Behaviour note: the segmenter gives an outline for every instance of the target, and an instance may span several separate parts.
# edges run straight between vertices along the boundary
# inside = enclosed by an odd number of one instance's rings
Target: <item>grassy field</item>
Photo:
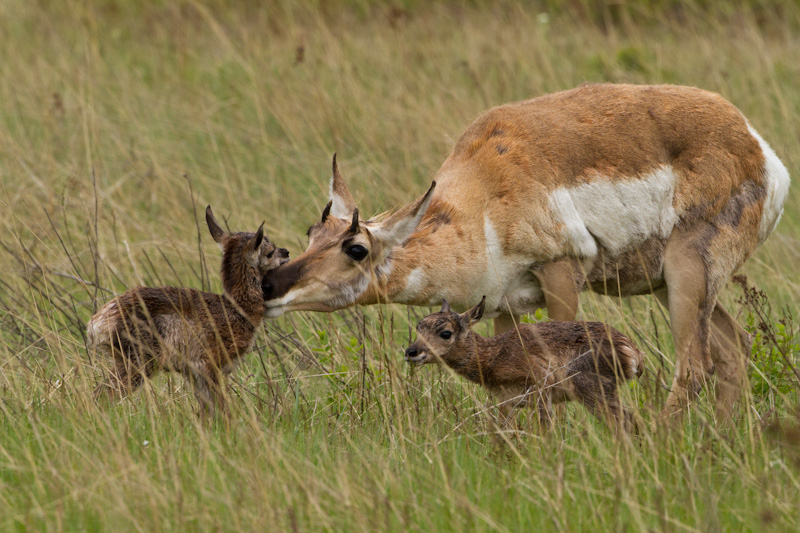
[[[460,133],[484,108],[594,81],[689,84],[719,92],[739,107],[797,177],[800,173],[800,8],[796,3],[753,0],[712,8],[710,2],[642,1],[624,4],[603,1],[462,3],[399,1],[392,7],[357,1],[290,3],[166,1],[148,2],[0,1],[0,375],[0,529],[5,530],[473,530],[789,530],[800,524],[800,397],[791,365],[800,362],[800,274],[800,188],[793,186],[781,225],[741,272],[760,292],[747,292],[732,282],[721,299],[756,335],[748,389],[730,426],[719,426],[711,416],[713,398],[703,396],[677,432],[653,424],[672,371],[672,343],[662,309],[650,297],[620,301],[588,295],[581,297],[582,315],[607,321],[635,338],[647,353],[647,374],[624,392],[644,422],[640,435],[619,440],[580,409],[569,407],[564,424],[542,437],[521,412],[517,430],[497,426],[495,410],[483,392],[440,369],[407,369],[400,354],[422,309],[372,307],[331,314],[298,313],[265,323],[256,348],[232,376],[232,425],[201,423],[189,388],[176,376],[161,376],[140,392],[106,409],[93,404],[90,391],[102,377],[102,363],[87,356],[84,327],[99,305],[131,286],[168,284],[220,290],[218,249],[205,228],[201,212],[207,203],[235,229],[254,229],[265,219],[270,238],[297,254],[305,247],[304,233],[325,205],[330,158],[334,150],[363,213],[373,213],[408,202],[423,191]]]

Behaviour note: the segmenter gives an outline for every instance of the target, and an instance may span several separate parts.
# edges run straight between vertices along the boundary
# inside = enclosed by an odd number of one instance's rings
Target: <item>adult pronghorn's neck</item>
[[[430,244],[418,239],[414,235],[402,246],[396,247],[382,264],[373,269],[370,283],[367,289],[358,299],[356,303],[363,305],[382,303],[398,303],[412,305],[426,305],[435,294],[433,289],[437,284],[435,273],[426,267],[426,263],[422,258],[429,252]]]

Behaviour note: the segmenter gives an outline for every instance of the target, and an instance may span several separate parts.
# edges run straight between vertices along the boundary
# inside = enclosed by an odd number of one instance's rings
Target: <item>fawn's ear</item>
[[[445,299],[443,297],[442,302],[442,307],[439,312],[445,313],[449,313],[450,311],[450,306],[449,302]]]
[[[206,219],[208,227],[213,239],[219,244],[222,244],[222,239],[226,236],[227,232],[221,227],[214,216],[210,205],[208,205],[206,209]]]
[[[261,248],[261,244],[264,240],[264,224],[263,221],[256,232],[256,236],[251,239],[250,238],[250,242],[253,246],[253,250],[257,250]]]
[[[247,244],[250,251],[257,253],[264,239],[264,222],[262,222],[257,231],[255,235],[250,240]]]
[[[243,253],[246,260],[250,265],[250,266],[257,267],[260,259],[260,247],[265,238],[264,229],[264,223],[262,222],[257,231],[244,245]]]
[[[482,299],[476,306],[465,312],[462,316],[469,325],[469,327],[480,321],[483,315],[485,308],[485,294]]]

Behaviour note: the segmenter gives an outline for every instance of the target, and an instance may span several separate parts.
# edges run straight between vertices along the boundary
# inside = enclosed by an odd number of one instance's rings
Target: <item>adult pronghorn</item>
[[[310,227],[308,250],[265,278],[264,292],[270,317],[292,310],[330,311],[356,304],[390,302],[435,306],[444,298],[465,309],[486,294],[486,311],[499,331],[513,327],[515,316],[546,306],[552,319],[575,320],[579,292],[585,289],[623,296],[654,292],[668,308],[676,349],[676,372],[664,414],[677,413],[713,370],[718,374],[717,411],[725,418],[742,387],[749,337],[715,299],[727,279],[772,232],[780,218],[789,187],[789,174],[774,152],[733,105],[715,93],[687,87],[599,84],[582,87],[492,109],[479,116],[460,138],[425,195],[381,220],[362,220],[334,162],[330,198],[320,221]]]

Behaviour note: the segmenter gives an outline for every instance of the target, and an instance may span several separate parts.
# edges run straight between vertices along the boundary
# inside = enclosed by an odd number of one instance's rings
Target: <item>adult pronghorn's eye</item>
[[[452,334],[452,332],[447,330],[443,331],[438,335],[441,337],[441,338],[447,340],[451,338]]]
[[[348,256],[357,261],[363,260],[368,254],[368,250],[363,246],[358,244],[354,244],[346,248],[345,252]]]

